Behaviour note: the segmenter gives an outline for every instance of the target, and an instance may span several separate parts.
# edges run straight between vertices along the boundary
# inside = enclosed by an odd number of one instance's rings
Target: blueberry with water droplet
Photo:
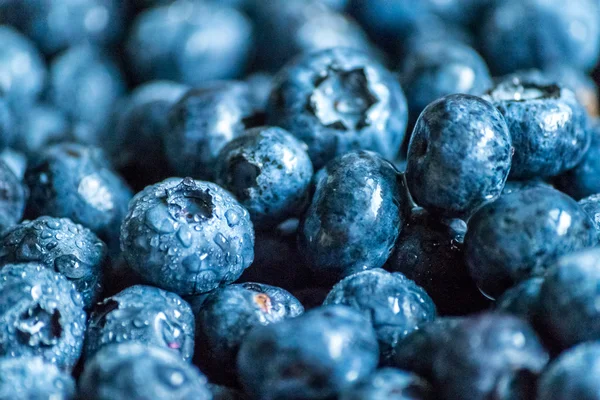
[[[28,356],[15,358],[5,357],[0,358],[0,399],[9,399],[18,400],[37,399],[70,400],[75,398],[76,387],[74,379],[68,374],[58,368],[54,365],[46,362],[41,357],[29,357]]]

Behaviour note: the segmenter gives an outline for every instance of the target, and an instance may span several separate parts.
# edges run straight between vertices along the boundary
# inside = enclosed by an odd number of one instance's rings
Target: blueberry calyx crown
[[[561,89],[558,85],[554,84],[543,85],[523,80],[517,77],[516,77],[510,81],[504,82],[488,92],[489,96],[496,101],[509,101],[522,102],[530,100],[557,99],[560,98],[561,93]]]
[[[57,309],[48,310],[40,304],[35,304],[23,313],[20,317],[19,323],[17,325],[18,337],[21,342],[33,347],[42,346],[51,347],[57,344],[62,334],[62,327],[60,323],[61,314]]]

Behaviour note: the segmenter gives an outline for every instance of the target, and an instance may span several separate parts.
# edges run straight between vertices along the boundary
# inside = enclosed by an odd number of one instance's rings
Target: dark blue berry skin
[[[510,175],[511,179],[529,179],[537,177],[549,177],[557,175],[575,166],[582,158],[589,147],[590,141],[586,111],[578,101],[572,91],[554,84],[540,84],[526,77],[511,76],[499,83],[483,97],[493,103],[503,115],[508,126],[515,151]]]
[[[400,273],[389,273],[379,268],[367,271],[359,272],[345,278],[335,285],[329,293],[323,304],[328,305],[338,304],[348,306],[363,312],[365,317],[369,319],[377,335],[382,360],[386,362],[390,357],[394,348],[399,341],[422,324],[435,319],[436,311],[434,303],[425,291],[420,287]]]
[[[513,150],[507,125],[502,116],[491,104],[478,97],[462,94],[447,96],[434,102],[427,106],[417,121],[409,145],[406,178],[410,193],[417,204],[432,213],[451,218],[467,218],[480,207],[494,200],[500,195],[510,170]]]
[[[79,382],[79,398],[94,400],[121,400],[144,399],[167,400],[208,400],[212,398],[206,379],[202,373],[193,366],[187,363],[171,351],[155,346],[149,346],[134,342],[129,342],[105,346],[86,364]]]
[[[13,172],[5,162],[0,162],[0,190],[2,194],[0,198],[0,233],[15,225],[21,221],[24,212],[28,194],[28,189],[23,183]]]
[[[99,145],[103,144],[106,133],[115,102],[125,93],[125,83],[121,72],[113,60],[98,48],[87,45],[73,47],[58,55],[53,61],[50,68],[50,74],[48,96],[54,105],[63,111],[73,126],[73,133],[78,142],[82,143]]]
[[[431,400],[435,399],[433,390],[428,382],[414,374],[400,370],[391,368],[384,368],[378,370],[368,377],[354,386],[341,393],[338,400]]]
[[[44,88],[47,75],[46,67],[42,56],[32,43],[27,38],[8,26],[0,25],[0,42],[2,46],[0,50],[0,92],[8,101],[13,107],[13,111],[18,112],[25,112],[26,106],[34,103]]]
[[[403,208],[408,201],[403,190],[401,177],[393,165],[376,154],[371,152],[362,151],[349,153],[331,161],[322,172],[318,174],[316,188],[312,201],[301,224],[298,239],[298,245],[310,268],[323,277],[340,277],[359,271],[381,267],[389,257],[396,239],[404,224]]]
[[[407,106],[404,94],[395,76],[367,54],[353,49],[335,48],[301,56],[282,70],[276,80],[267,111],[267,120],[271,125],[283,127],[308,145],[309,153],[315,169],[319,169],[332,159],[353,150],[370,150],[378,152],[388,159],[393,159],[399,151],[404,136],[407,123]]]
[[[12,144],[16,135],[17,131],[17,125],[16,118],[6,97],[0,92],[0,149],[4,149],[8,146]]]
[[[81,295],[86,308],[90,308],[98,299],[102,290],[102,283],[107,253],[107,247],[92,231],[66,218],[56,218],[44,216],[32,221],[26,221],[8,230],[0,241],[0,265],[16,263],[38,262],[64,276],[72,282]]]
[[[562,354],[550,364],[546,371],[541,376],[539,382],[536,399],[541,400],[567,400],[576,399],[595,400],[599,398],[600,388],[600,381],[598,377],[600,373],[600,342],[596,341],[579,345],[568,350]]]
[[[466,230],[466,224],[461,220],[443,221],[424,212],[415,212],[407,222],[399,236],[392,254],[384,267],[388,270],[394,272],[400,272],[420,286],[431,296],[440,314],[445,315],[462,315],[481,310],[487,306],[489,302],[478,290],[470,275],[464,259],[463,241]]]
[[[187,175],[202,179],[212,179],[216,160],[224,145],[244,133],[246,129],[257,126],[259,115],[247,84],[239,82],[221,82],[207,85],[201,88],[190,90],[180,101],[173,105],[169,113],[169,122],[166,132],[165,142],[167,158],[174,170],[181,175]]]
[[[78,360],[83,346],[86,318],[81,297],[73,285],[62,275],[38,263],[29,263],[25,264],[7,264],[0,271],[0,355],[13,357],[26,356],[39,356],[65,370],[70,370]]]
[[[478,315],[464,319],[451,330],[448,340],[436,356],[433,367],[434,375],[433,381],[441,399],[463,399],[465,400],[534,398],[526,396],[535,390],[535,380],[548,361],[549,357],[532,328],[523,320],[510,316],[490,313]]]
[[[150,286],[136,285],[126,289],[115,295],[107,298],[97,305],[91,314],[86,336],[85,352],[86,358],[90,358],[102,348],[107,345],[132,341],[146,345],[150,345],[168,349],[179,355],[184,360],[190,360],[194,350],[194,316],[188,303],[175,294]]]
[[[196,314],[196,347],[195,362],[204,373],[210,378],[211,382],[225,383],[235,385],[236,381],[236,361],[239,348],[249,331],[258,326],[263,326],[279,322],[287,318],[293,318],[303,313],[304,309],[300,302],[288,292],[282,289],[267,285],[255,283],[242,283],[228,286],[211,293]]]
[[[506,195],[515,192],[536,188],[554,189],[553,186],[543,181],[539,180],[512,181],[508,180],[506,183],[502,192],[502,195]]]
[[[0,160],[8,166],[9,168],[18,179],[18,180],[22,180],[24,176],[28,161],[26,156],[23,153],[10,148],[6,148],[0,152]]]
[[[600,181],[598,177],[600,173],[600,121],[594,119],[589,130],[591,140],[589,148],[579,163],[569,170],[558,176],[554,179],[554,183],[558,189],[576,199],[581,199],[585,197],[600,193]]]
[[[481,18],[495,2],[495,0],[446,0],[442,1],[436,0],[426,0],[425,3],[430,11],[444,20],[455,24],[459,24],[466,27],[471,27],[479,23]]]
[[[375,370],[379,357],[378,345],[375,334],[364,317],[358,312],[343,306],[328,306],[312,310],[299,317],[256,328],[250,332],[241,346],[237,361],[239,377],[245,390],[251,397],[263,400],[288,399],[328,399],[369,375]]]
[[[500,312],[514,315],[530,322],[534,327],[538,328],[539,299],[541,288],[544,281],[544,277],[533,277],[517,284],[506,291],[497,301],[495,305],[495,309]]]
[[[582,199],[578,202],[581,207],[588,215],[592,221],[600,239],[600,192],[599,194],[595,194]]]
[[[256,109],[260,111],[265,112],[271,91],[272,91],[274,82],[274,76],[268,73],[262,72],[257,72],[246,77],[245,82],[248,85],[250,94],[253,100],[252,101]]]
[[[221,151],[216,161],[215,170],[215,182],[232,193],[249,212],[253,223],[257,230],[268,230],[288,219],[300,215],[307,205],[310,186],[313,175],[313,169],[305,144],[281,128],[271,127],[261,127],[248,130],[241,136],[228,143]]]
[[[597,61],[600,47],[600,13],[597,2],[590,0],[577,0],[569,3],[569,7],[565,7],[561,0],[511,0],[496,2],[491,10],[486,15],[480,26],[481,47],[492,71],[497,75],[509,73],[522,69],[535,68],[542,69],[547,66],[566,63],[581,69],[588,70],[594,67]]]
[[[72,140],[71,126],[65,114],[55,106],[48,104],[40,103],[29,108],[25,115],[18,119],[17,134],[12,144],[13,148],[24,153],[30,158],[34,157],[46,147],[64,141]]]
[[[168,79],[192,85],[196,85],[212,80],[236,78],[244,72],[253,42],[252,35],[252,26],[246,17],[236,9],[217,2],[192,2],[181,0],[170,4],[149,9],[138,15],[131,28],[125,47],[127,58],[133,75],[141,82],[158,79]]]
[[[212,394],[212,400],[248,400],[245,394],[240,391],[239,390],[224,386],[212,384],[208,384],[209,388]]]
[[[5,357],[0,359],[0,399],[24,400],[39,399],[71,400],[75,398],[75,382],[70,375],[58,369],[55,365],[44,362],[40,357],[23,357],[13,358]]]
[[[545,330],[563,350],[581,342],[600,339],[600,311],[598,307],[600,300],[600,249],[595,248],[561,257],[547,273],[539,295],[540,313],[540,321]]]
[[[116,168],[121,171],[128,181],[133,183],[140,190],[150,184],[166,179],[170,175],[163,144],[163,140],[168,134],[168,115],[170,109],[187,91],[188,87],[179,83],[168,81],[152,81],[138,87],[122,103],[122,109],[118,111],[115,120],[115,126],[110,137],[105,146]]]
[[[477,95],[481,95],[493,85],[486,63],[474,49],[463,43],[445,40],[439,40],[426,43],[410,52],[402,62],[400,68],[400,80],[408,101],[410,118],[413,124],[427,105],[436,100],[447,95],[458,93]]]
[[[595,245],[598,241],[593,223],[584,211],[574,200],[558,191],[543,187],[538,187],[515,192],[502,196],[495,202],[481,209],[469,222],[469,227],[465,239],[465,256],[472,276],[479,288],[494,299],[516,283],[534,276],[540,276],[561,256],[577,250]]]
[[[30,190],[27,212],[27,217],[33,219],[44,215],[67,218],[90,229],[107,243],[110,253],[115,255],[118,251],[119,242],[118,238],[120,225],[127,211],[127,205],[133,194],[124,182],[112,169],[103,152],[96,148],[69,143],[47,147],[28,167],[24,179]]]
[[[220,286],[235,281],[253,261],[254,233],[248,212],[227,192],[216,184],[185,178],[172,178],[148,187],[134,197],[121,229],[121,247],[130,268],[148,282],[158,287],[183,295],[206,293]]]

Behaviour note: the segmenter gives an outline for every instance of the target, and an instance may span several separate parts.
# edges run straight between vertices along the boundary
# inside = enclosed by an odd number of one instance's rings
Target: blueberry
[[[265,72],[256,72],[246,77],[245,82],[248,86],[250,95],[252,98],[252,103],[258,111],[265,112],[270,94],[273,88],[274,80],[274,76]]]
[[[16,118],[7,99],[0,91],[0,149],[4,149],[8,146],[11,145],[17,135],[17,125]]]
[[[168,161],[178,174],[210,179],[214,173],[214,166],[218,155],[226,143],[243,134],[246,129],[257,126],[258,120],[256,105],[253,100],[247,84],[235,82],[223,82],[204,86],[190,91],[178,102],[171,107],[165,140],[166,152]]]
[[[267,121],[271,124],[286,129],[308,145],[310,156],[316,170],[322,167],[330,160],[352,150],[370,150],[378,152],[388,159],[393,159],[400,149],[407,123],[407,111],[406,100],[397,79],[386,69],[366,53],[353,49],[335,48],[302,56],[282,70],[278,76],[267,110]]]
[[[196,368],[182,360],[174,353],[161,347],[149,346],[134,342],[130,342],[104,346],[92,359],[87,362],[79,382],[79,397],[91,400],[128,400],[135,399],[174,400],[208,400],[212,398],[206,379]]]
[[[395,241],[404,224],[403,207],[408,201],[402,189],[401,177],[392,164],[371,152],[362,151],[348,153],[330,162],[322,173],[318,174],[315,194],[301,224],[298,241],[299,248],[311,268],[323,276],[337,277],[368,269],[381,267],[390,255]]]
[[[556,177],[554,181],[557,188],[578,200],[588,196],[600,193],[600,182],[597,175],[600,174],[600,120],[594,120],[591,124],[589,131],[589,135],[591,136],[591,140],[589,148],[579,163],[569,170]]]
[[[585,341],[600,339],[600,311],[598,307],[600,300],[600,249],[595,248],[561,257],[547,273],[539,295],[540,313],[541,324],[549,335],[563,349]]]
[[[506,195],[515,192],[536,188],[554,189],[552,185],[540,180],[532,179],[533,180],[515,181],[507,181],[502,192],[502,195]]]
[[[341,393],[339,400],[430,400],[434,399],[433,390],[428,382],[414,374],[391,368],[384,368],[378,370],[374,373],[359,383]]]
[[[265,326],[257,327],[248,334],[240,349],[237,362],[239,377],[246,391],[251,397],[264,400],[270,400],[287,398],[302,399],[325,399],[333,396],[366,377],[376,369],[379,353],[375,334],[361,314],[345,306],[328,306],[312,310],[298,317]]]
[[[440,398],[451,399],[477,400],[486,398],[503,399],[530,398],[525,396],[535,390],[535,380],[548,361],[549,357],[532,328],[525,322],[515,317],[496,314],[482,314],[463,319],[449,334],[449,339],[437,355],[434,362],[434,385],[439,390]]]
[[[130,204],[129,212],[121,228],[121,248],[130,267],[147,281],[159,287],[183,295],[204,293],[236,280],[253,261],[254,231],[247,211],[227,192],[216,184],[190,179],[172,178],[148,187],[134,197]]]
[[[209,388],[212,394],[212,400],[248,400],[248,398],[240,391],[236,389],[229,387],[218,385],[213,384],[209,384]]]
[[[446,95],[458,93],[477,95],[481,95],[492,86],[490,74],[484,60],[474,49],[463,43],[445,40],[427,42],[410,52],[406,58],[402,61],[400,69],[400,81],[407,97],[411,120],[413,124],[428,104]]]
[[[558,64],[569,64],[580,69],[590,70],[597,63],[600,46],[600,11],[595,0],[577,0],[570,2],[567,8],[562,0],[510,0],[508,1],[497,1],[482,21],[479,34],[484,55],[495,74],[503,74],[529,68],[542,68]]]
[[[5,162],[0,161],[0,233],[17,224],[21,219],[24,212],[28,194],[28,189],[14,173]]]
[[[503,115],[507,123],[515,150],[510,176],[513,179],[524,179],[555,176],[575,166],[582,158],[589,147],[590,137],[587,127],[587,118],[585,110],[579,103],[571,90],[552,84],[540,84],[528,78],[510,76],[505,80],[500,82],[486,94],[485,98],[493,103]]]
[[[471,278],[464,258],[463,241],[466,230],[465,222],[459,220],[449,221],[442,221],[422,211],[413,214],[402,230],[395,245],[393,254],[387,262],[385,268],[394,272],[400,272],[420,286],[430,295],[436,305],[439,312],[444,315],[461,315],[481,310],[486,307],[488,302],[479,291]]]
[[[543,400],[598,399],[600,391],[600,382],[597,378],[600,373],[600,342],[591,342],[576,346],[566,351],[553,361],[542,375],[540,379],[536,399]]]
[[[13,173],[18,179],[18,180],[22,180],[24,176],[28,161],[26,155],[19,151],[15,150],[11,148],[6,148],[0,152],[0,159]]]
[[[121,223],[127,211],[127,205],[132,195],[130,190],[110,166],[103,152],[96,148],[69,143],[65,143],[46,148],[28,167],[24,178],[31,191],[27,208],[28,218],[36,218],[44,215],[67,218],[92,230],[107,243],[111,255],[118,252],[118,235]]]
[[[533,277],[519,283],[506,291],[497,301],[495,306],[496,310],[502,313],[508,313],[526,320],[536,328],[538,327],[538,319],[541,287],[544,281],[544,277]]]
[[[108,344],[132,341],[146,345],[151,345],[168,349],[179,355],[184,360],[190,360],[192,356],[194,347],[194,316],[189,305],[177,295],[151,286],[136,285],[128,288],[117,294],[107,298],[97,305],[91,315],[86,337],[86,343],[85,347],[86,357],[90,358],[102,348]]]
[[[68,370],[72,368],[80,356],[83,344],[86,318],[81,297],[73,285],[63,275],[45,267],[40,263],[28,263],[26,264],[10,264],[3,266],[0,272],[0,355],[13,357],[26,356],[39,356],[63,369]]]
[[[0,91],[5,97],[19,115],[25,113],[28,105],[34,103],[44,88],[47,73],[45,64],[41,55],[32,43],[25,37],[9,26],[0,25],[0,42],[2,45],[0,49]]]
[[[32,221],[26,221],[8,230],[0,241],[0,264],[38,262],[66,277],[81,294],[85,307],[89,308],[97,301],[102,289],[103,270],[105,266],[107,252],[106,245],[90,230],[65,218],[56,218],[44,216]]]
[[[400,273],[389,273],[380,269],[373,269],[348,276],[335,285],[328,295],[324,302],[325,305],[339,304],[351,307],[363,312],[370,321],[377,335],[382,361],[389,359],[396,344],[412,331],[418,329],[419,325],[432,320],[436,317],[436,310],[432,300],[423,289]]]
[[[187,91],[187,86],[172,81],[152,81],[136,88],[122,104],[122,109],[117,112],[114,130],[105,146],[114,162],[116,168],[124,173],[127,179],[141,189],[150,184],[166,179],[170,175],[163,147],[163,139],[167,136],[168,118],[170,107],[178,101]]]
[[[102,144],[107,130],[114,104],[123,94],[125,89],[124,79],[118,67],[110,57],[97,48],[87,45],[73,47],[58,55],[53,61],[50,68],[49,97],[53,104],[65,113],[69,121],[73,123],[73,133],[79,142],[98,145]]]
[[[201,370],[207,374],[212,381],[235,384],[236,358],[241,344],[250,330],[256,327],[277,323],[287,318],[293,318],[303,313],[303,307],[298,300],[285,290],[267,285],[255,283],[245,283],[227,286],[210,294],[196,314],[196,354],[195,359]]]
[[[306,145],[284,130],[276,127],[263,127],[247,130],[245,134],[229,142],[221,151],[216,161],[215,170],[215,182],[231,192],[249,212],[254,226],[259,230],[267,230],[291,217],[297,216],[303,211],[307,204],[310,185],[313,174],[313,167],[306,151]]]
[[[588,215],[594,224],[594,226],[600,238],[600,193],[592,195],[580,200],[579,203],[581,207]]]
[[[133,74],[140,82],[157,79],[168,79],[192,85],[196,85],[211,80],[235,78],[245,70],[252,44],[252,27],[246,17],[234,8],[215,2],[178,0],[170,4],[149,9],[138,15],[131,28],[125,47],[126,55]]]
[[[406,178],[409,190],[416,203],[432,213],[452,218],[466,218],[482,206],[496,199],[502,191],[510,169],[513,151],[509,131],[502,115],[489,103],[475,96],[460,94],[447,96],[432,103],[423,111],[416,124],[409,145]]]
[[[481,209],[470,221],[465,240],[465,256],[472,276],[479,288],[490,297],[497,297],[514,284],[530,277],[542,275],[559,256],[597,244],[597,238],[592,222],[583,210],[574,200],[558,191],[543,187],[538,187],[503,195],[495,202]]]
[[[436,0],[426,0],[425,3],[430,11],[447,21],[455,24],[459,24],[468,27],[476,25],[489,9],[495,2],[495,0],[446,0],[442,1]]]
[[[45,363],[40,357],[25,357],[11,358],[5,357],[0,359],[0,399],[24,400],[39,399],[70,400],[75,398],[75,383],[72,377],[60,370],[53,364]]]
[[[13,142],[12,147],[17,150],[22,152],[31,158],[35,158],[38,153],[43,151],[47,146],[72,139],[72,132],[70,124],[65,114],[55,106],[48,104],[40,103],[31,107],[18,121],[17,134]]]

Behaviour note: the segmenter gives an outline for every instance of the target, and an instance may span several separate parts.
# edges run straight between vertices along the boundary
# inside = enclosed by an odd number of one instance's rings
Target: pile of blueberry
[[[0,0],[0,400],[600,400],[600,108],[597,85],[600,75],[600,1],[587,0]]]

